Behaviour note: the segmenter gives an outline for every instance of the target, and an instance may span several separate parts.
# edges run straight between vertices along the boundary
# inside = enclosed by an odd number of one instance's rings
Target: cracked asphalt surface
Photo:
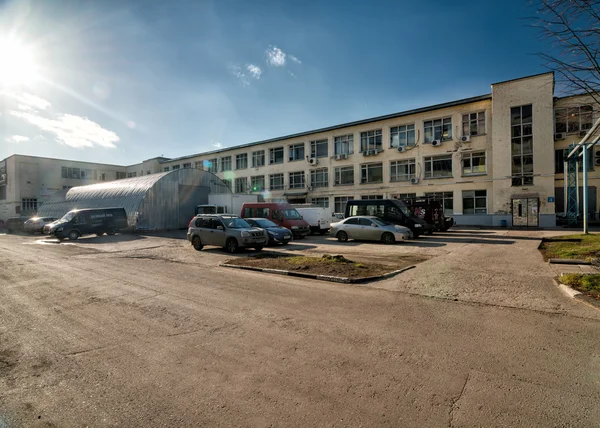
[[[215,247],[195,252],[177,233],[171,237],[133,236],[85,238],[75,243],[51,244],[37,237],[0,235],[0,427],[165,426],[250,426],[497,427],[600,426],[600,311],[565,297],[552,282],[553,273],[536,249],[541,235],[565,233],[458,230],[391,247],[368,243],[341,244],[325,237],[312,237],[275,251],[344,254],[347,258],[391,263],[401,254],[424,254],[431,259],[392,279],[366,285],[346,285],[222,268],[217,264],[232,257]]]

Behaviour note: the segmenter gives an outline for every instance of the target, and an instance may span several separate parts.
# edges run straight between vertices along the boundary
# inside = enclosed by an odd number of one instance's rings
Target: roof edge
[[[551,72],[544,72],[522,77],[507,80],[493,83],[491,84],[492,86],[502,84],[518,81],[537,77],[550,74],[554,76],[554,71],[549,71]]]

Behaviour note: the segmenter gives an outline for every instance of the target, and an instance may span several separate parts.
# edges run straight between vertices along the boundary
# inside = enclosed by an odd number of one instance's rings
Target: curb
[[[556,264],[577,265],[590,265],[593,264],[589,261],[582,259],[563,259],[551,258],[547,261],[551,264]]]
[[[230,268],[255,271],[260,272],[283,275],[288,276],[320,280],[341,283],[350,284],[365,283],[389,278],[416,267],[416,265],[411,266],[381,275],[361,278],[353,278],[322,275],[274,269],[244,266],[223,263],[218,266]]]
[[[591,306],[599,310],[600,310],[600,301],[592,297],[586,295],[578,291],[567,285],[562,283],[557,279],[553,278],[554,283],[559,287],[559,289],[569,297],[575,300],[581,301],[583,303]]]

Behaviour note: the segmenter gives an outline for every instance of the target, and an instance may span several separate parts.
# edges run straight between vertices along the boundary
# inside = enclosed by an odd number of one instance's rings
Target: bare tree
[[[542,38],[550,42],[550,48],[548,52],[540,53],[541,58],[545,61],[545,66],[555,72],[558,93],[562,95],[587,94],[600,104],[600,0],[532,0],[531,2],[537,9],[536,15],[533,19],[533,26],[539,29]]]

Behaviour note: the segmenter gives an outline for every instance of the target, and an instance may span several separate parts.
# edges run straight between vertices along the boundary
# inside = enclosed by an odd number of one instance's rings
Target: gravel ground
[[[34,237],[0,236],[0,426],[69,427],[96,426],[258,426],[424,426],[566,426],[589,427],[600,425],[600,349],[597,342],[600,312],[565,298],[551,283],[552,274],[536,248],[542,232],[458,231],[424,238],[416,243],[391,246],[371,244],[343,245],[323,237],[310,238],[275,250],[314,255],[329,253],[391,263],[397,255],[419,253],[432,258],[416,268],[374,286],[343,285],[217,267],[232,256],[215,247],[196,252],[176,233],[172,237],[122,236],[83,239],[75,243],[51,244]]]

